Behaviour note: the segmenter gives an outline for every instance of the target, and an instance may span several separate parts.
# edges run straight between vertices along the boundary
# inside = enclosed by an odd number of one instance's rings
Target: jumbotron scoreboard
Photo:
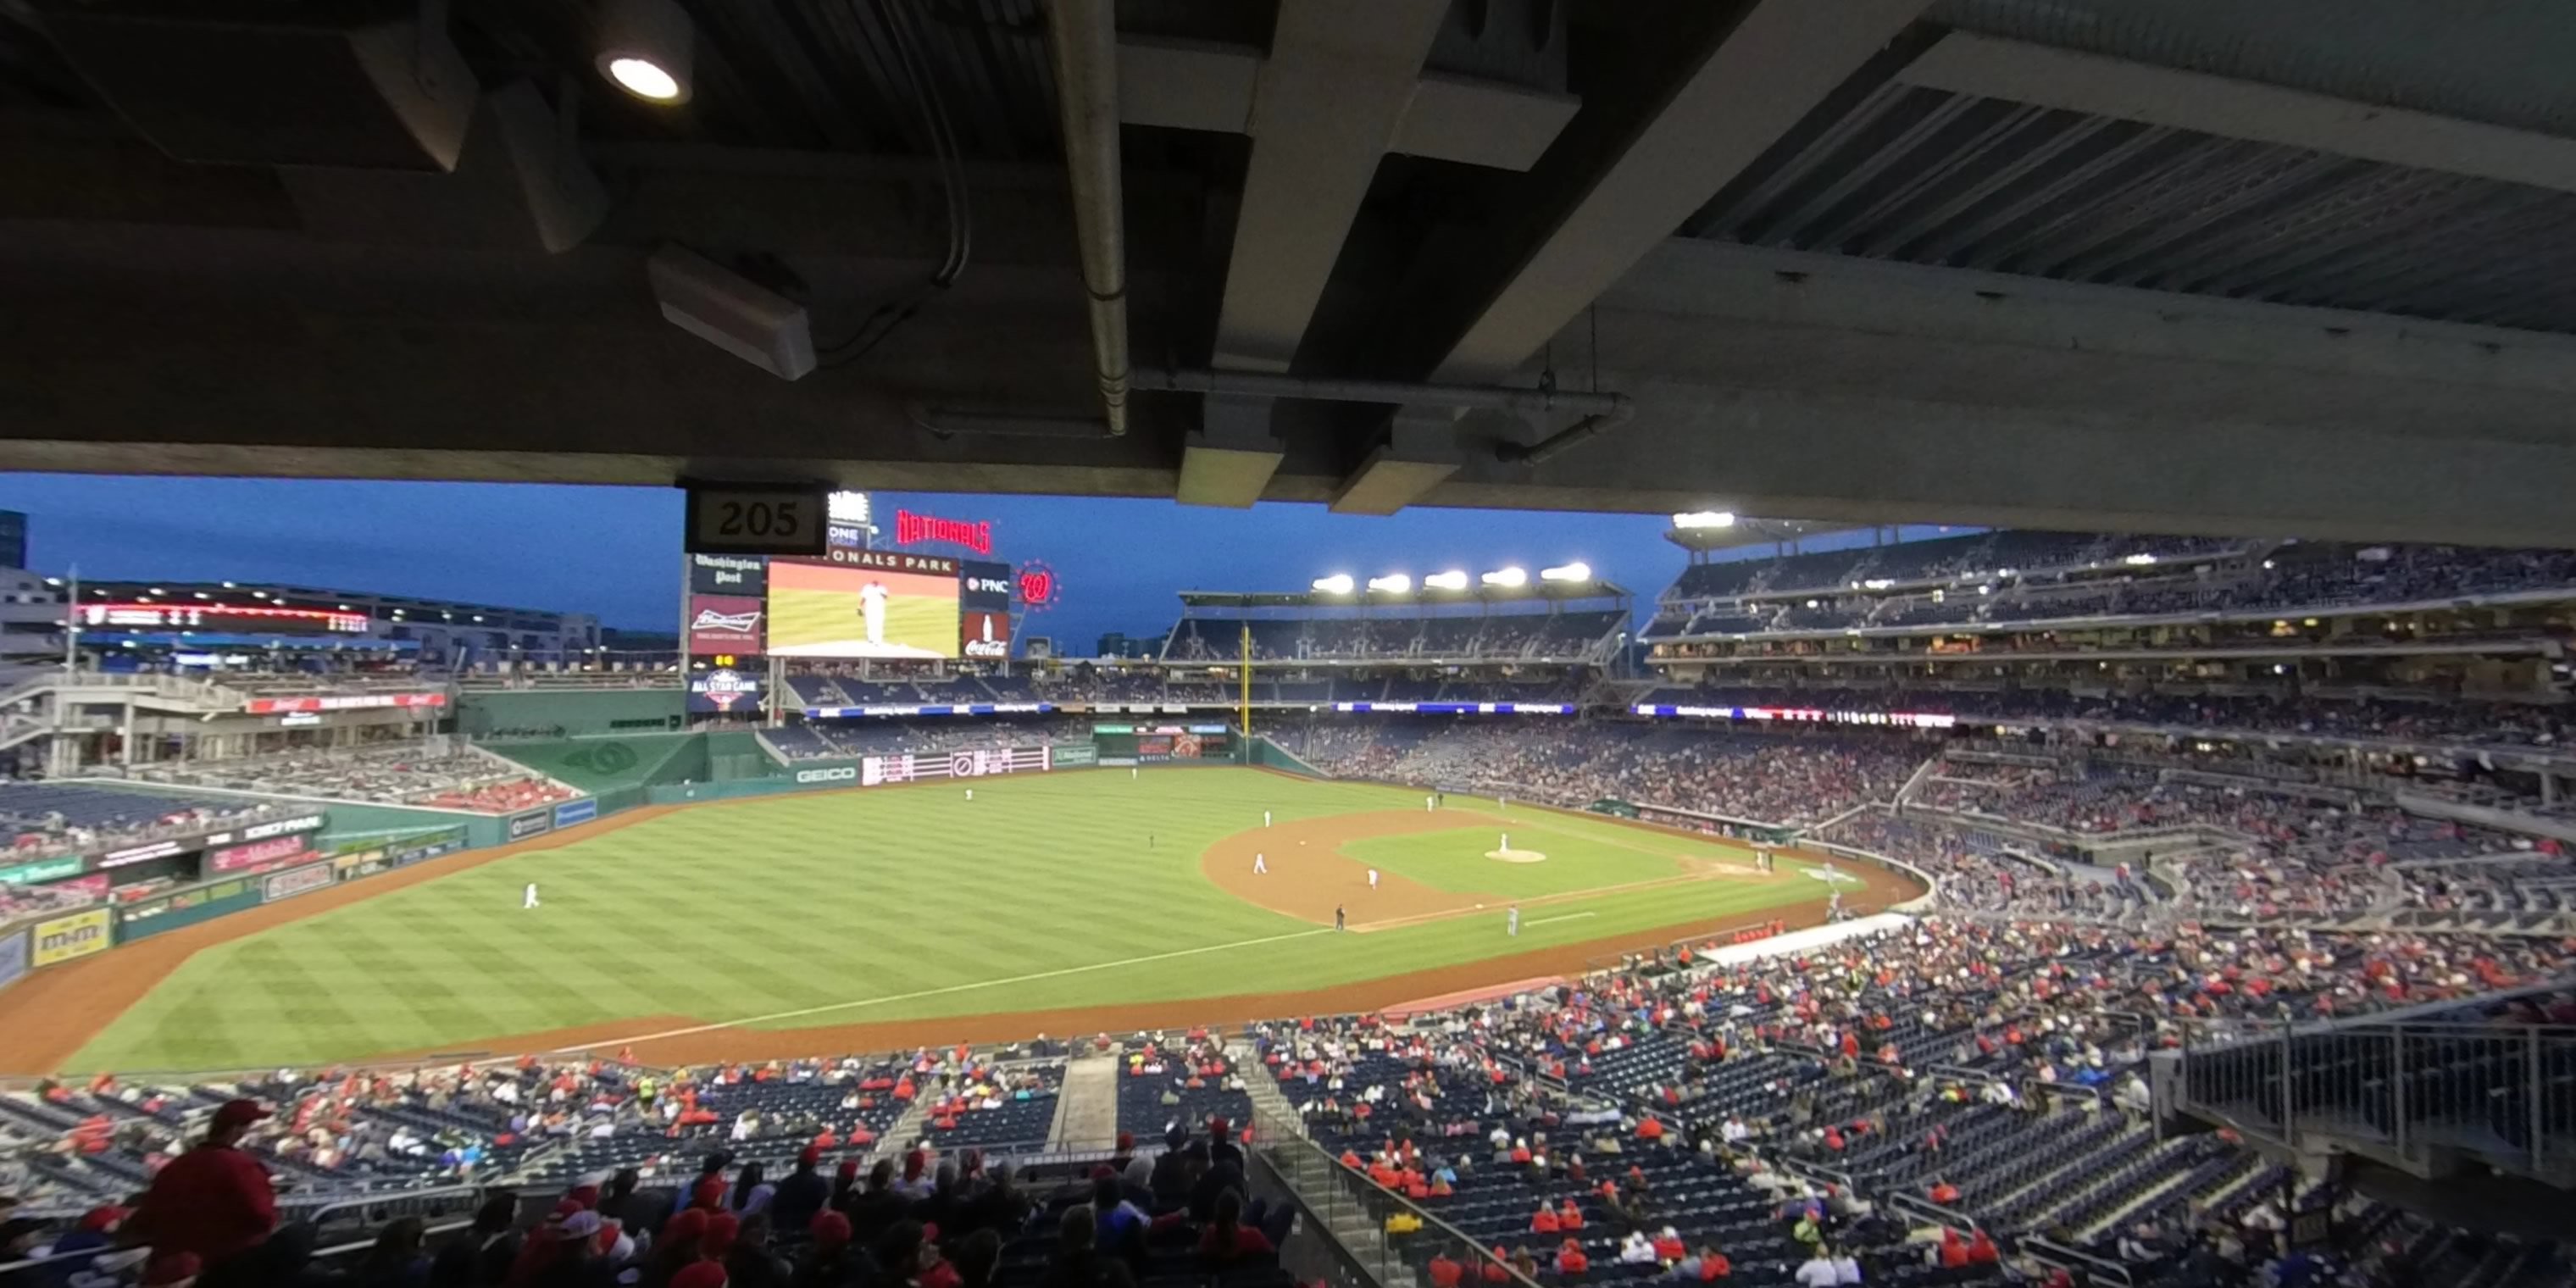
[[[770,659],[1006,661],[1013,653],[1014,628],[1026,613],[1050,608],[1060,592],[1052,570],[1036,562],[1017,570],[995,556],[993,521],[895,510],[884,527],[870,494],[833,491],[819,498],[791,489],[707,487],[691,489],[681,634],[692,663],[691,710],[712,713],[755,711]],[[813,553],[760,553],[763,547]],[[820,546],[806,545],[818,527]]]

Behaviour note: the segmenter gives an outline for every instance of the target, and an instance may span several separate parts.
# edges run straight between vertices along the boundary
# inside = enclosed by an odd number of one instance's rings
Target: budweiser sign
[[[992,549],[992,521],[964,521],[915,514],[905,510],[897,510],[897,543],[906,545],[933,542],[962,545],[980,554],[990,554]]]
[[[740,632],[750,632],[757,627],[762,615],[759,610],[728,614],[712,608],[700,608],[692,624],[692,629],[701,631],[719,629]]]

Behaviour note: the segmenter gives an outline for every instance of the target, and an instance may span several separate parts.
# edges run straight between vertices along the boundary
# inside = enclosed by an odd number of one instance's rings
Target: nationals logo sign
[[[934,542],[962,545],[980,554],[990,555],[992,548],[992,524],[990,520],[964,521],[915,514],[899,508],[896,518],[897,543],[905,545]]]
[[[1043,611],[1054,606],[1059,596],[1060,590],[1056,575],[1048,564],[1040,561],[1031,561],[1022,565],[1017,576],[1017,593],[1022,606],[1029,611]]]

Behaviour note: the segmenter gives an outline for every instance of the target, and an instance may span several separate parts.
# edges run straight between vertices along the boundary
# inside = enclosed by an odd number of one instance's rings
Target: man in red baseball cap
[[[271,1116],[253,1100],[235,1099],[214,1111],[203,1143],[167,1164],[157,1175],[125,1230],[130,1241],[151,1245],[158,1254],[191,1253],[207,1268],[265,1242],[277,1223],[274,1193],[268,1173],[237,1145],[249,1126]]]

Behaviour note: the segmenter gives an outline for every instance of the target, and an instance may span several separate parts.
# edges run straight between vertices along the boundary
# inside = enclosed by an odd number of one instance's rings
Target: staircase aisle
[[[1101,1147],[1113,1140],[1118,1130],[1117,1080],[1119,1067],[1115,1056],[1078,1057],[1068,1062],[1049,1139],[1052,1148]]]
[[[1398,1258],[1383,1257],[1387,1238],[1376,1220],[1347,1198],[1337,1202],[1328,1197],[1335,1188],[1351,1192],[1369,1183],[1339,1165],[1319,1148],[1294,1145],[1263,1150],[1283,1180],[1305,1198],[1310,1210],[1328,1214],[1329,1235],[1363,1265],[1383,1266],[1382,1281],[1388,1288],[1419,1288],[1419,1277]],[[1293,1136],[1310,1141],[1302,1120],[1248,1041],[1229,1045],[1228,1054],[1236,1068],[1246,1071],[1246,1090],[1253,1103],[1256,1123],[1294,1125]],[[1256,1145],[1275,1136],[1275,1129],[1256,1140]]]

